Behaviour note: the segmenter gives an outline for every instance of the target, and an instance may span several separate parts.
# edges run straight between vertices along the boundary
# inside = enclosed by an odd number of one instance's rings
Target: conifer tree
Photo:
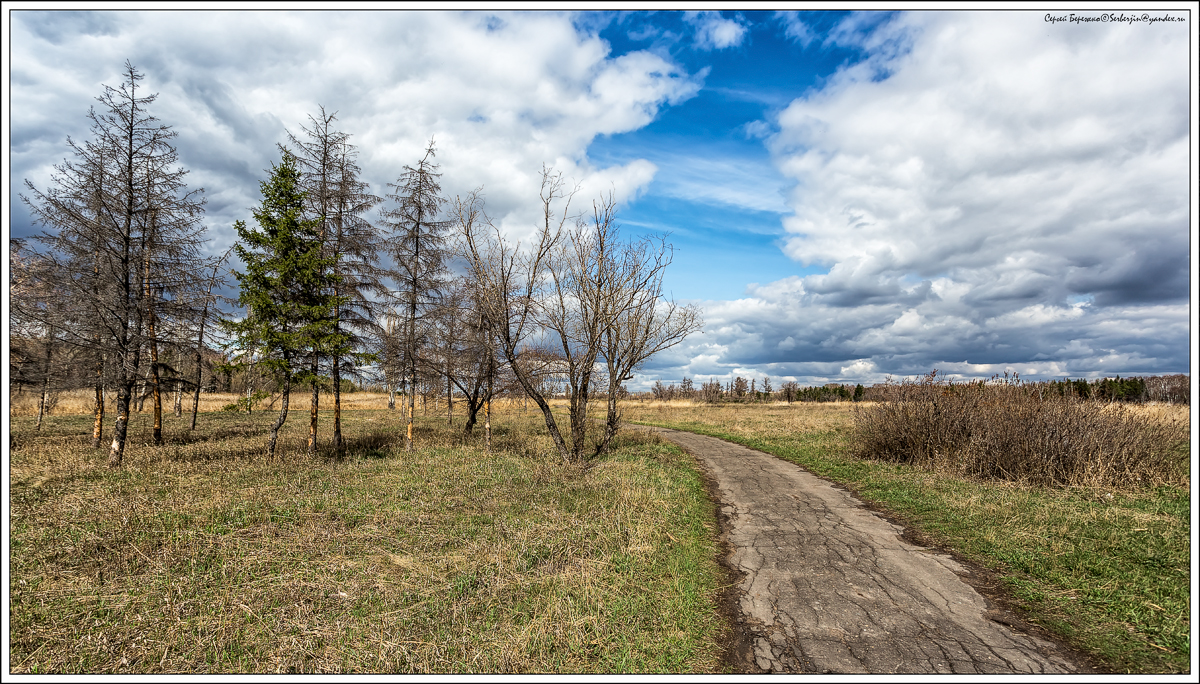
[[[396,205],[383,213],[391,230],[396,287],[394,294],[403,323],[403,360],[408,386],[408,409],[406,438],[406,450],[413,450],[413,424],[421,349],[425,342],[425,316],[435,310],[446,279],[446,234],[451,223],[437,218],[445,201],[440,194],[438,166],[433,160],[436,154],[432,138],[416,167],[407,166],[396,183],[388,184],[395,191],[386,197]]]
[[[67,139],[75,159],[56,166],[51,188],[43,193],[27,181],[30,197],[22,196],[38,222],[52,230],[38,236],[73,305],[86,312],[87,322],[62,329],[65,342],[91,350],[97,402],[93,444],[98,444],[103,415],[103,370],[110,367],[117,392],[117,413],[108,462],[114,468],[122,464],[134,387],[141,381],[144,355],[149,351],[151,380],[158,376],[157,344],[166,340],[160,322],[187,316],[181,305],[198,287],[209,261],[200,256],[204,189],[188,190],[183,180],[188,171],[178,166],[178,155],[169,142],[176,134],[147,111],[157,96],[140,94],[141,73],[126,61],[121,84],[116,88],[105,86],[100,110],[89,110],[93,139],[79,143]],[[161,441],[161,402],[157,407],[156,443]]]
[[[260,208],[252,213],[260,229],[249,229],[242,220],[234,224],[241,241],[235,248],[245,267],[245,272],[233,272],[240,285],[238,304],[248,310],[243,320],[222,320],[222,327],[235,337],[234,343],[245,352],[258,352],[257,364],[275,377],[282,389],[281,411],[270,432],[267,453],[268,458],[274,457],[279,431],[286,419],[292,385],[316,382],[311,365],[306,363],[309,353],[328,351],[334,330],[332,311],[338,302],[332,291],[331,259],[322,250],[318,221],[304,218],[305,196],[295,158],[285,149],[280,164],[272,167],[270,179],[260,184],[263,200]]]

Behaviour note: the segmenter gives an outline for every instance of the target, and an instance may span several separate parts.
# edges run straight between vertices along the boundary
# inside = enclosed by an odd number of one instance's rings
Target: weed
[[[1040,384],[1027,385],[1014,379],[1006,382],[954,384],[936,376],[936,370],[920,381],[892,385],[892,400],[857,409],[854,414],[853,447],[857,456],[907,463],[960,476],[1026,482],[1049,485],[1106,488],[1187,485],[1189,472],[1186,424],[1157,420],[1130,406],[1105,404],[1079,399],[1075,395],[1046,392]]]

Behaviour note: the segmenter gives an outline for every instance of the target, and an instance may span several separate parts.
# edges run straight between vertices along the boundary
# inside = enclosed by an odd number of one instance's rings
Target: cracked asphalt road
[[[902,529],[864,507],[855,497],[791,463],[765,453],[706,436],[660,428],[649,428],[695,455],[708,470],[719,491],[719,505],[728,522],[729,565],[743,576],[738,586],[739,621],[749,639],[753,665],[766,672],[875,673],[1070,673],[1080,671],[1055,645],[1000,623],[1004,616],[989,610],[988,601],[958,576],[964,568],[947,556],[902,540]]]

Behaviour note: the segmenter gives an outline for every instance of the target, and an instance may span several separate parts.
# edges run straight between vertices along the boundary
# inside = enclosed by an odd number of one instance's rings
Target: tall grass
[[[74,389],[60,391],[50,415],[60,416],[93,414],[94,409],[94,391],[90,389]],[[359,391],[341,393],[342,410],[359,410],[386,409],[388,405],[387,393]],[[18,393],[10,392],[10,416],[37,416],[40,392],[26,390]],[[199,407],[201,413],[220,411],[229,405],[238,402],[244,395],[229,393],[201,393]],[[427,402],[419,397],[416,404],[417,415],[445,416],[446,404],[444,398],[430,398]],[[494,405],[518,414],[523,408],[527,414],[531,405],[518,399],[503,398],[496,401]],[[105,421],[110,421],[116,410],[116,398],[112,390],[105,393]],[[254,411],[278,411],[278,396],[276,393],[255,406]],[[309,393],[305,390],[292,395],[291,406],[308,409]],[[321,392],[319,401],[321,410],[333,409],[333,394],[328,392]],[[164,414],[173,413],[174,394],[163,392]],[[191,415],[193,396],[185,393],[182,399],[182,410],[185,415]],[[465,417],[465,402],[456,397],[454,408],[456,418]],[[152,399],[146,398],[142,413],[151,413]],[[399,394],[397,400],[397,414],[402,410]]]
[[[994,382],[955,384],[937,376],[936,371],[915,382],[892,384],[887,401],[860,408],[854,414],[853,451],[858,455],[971,477],[1058,486],[1109,488],[1187,486],[1189,475],[1186,426],[1179,421],[1155,419],[1152,414],[1118,404],[1108,405],[1045,391],[1038,384],[1027,385],[1012,377]]]

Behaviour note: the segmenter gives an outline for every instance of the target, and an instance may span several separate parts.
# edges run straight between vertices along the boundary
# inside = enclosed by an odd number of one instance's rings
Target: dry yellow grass
[[[826,432],[850,427],[854,407],[872,406],[872,402],[794,402],[790,404],[785,402],[746,404],[703,404],[682,400],[666,401],[622,402],[625,418],[632,421],[690,423],[718,427],[723,431],[747,437],[792,434],[804,432]]]
[[[61,392],[50,416],[89,415],[94,412],[94,392],[86,388]],[[386,393],[366,392],[353,392],[340,395],[343,410],[365,410],[386,409],[389,403]],[[10,394],[10,416],[36,416],[40,393],[24,391],[19,394]],[[201,393],[198,411],[202,413],[220,411],[226,406],[237,402],[243,395],[228,393]],[[424,401],[419,396],[416,405],[417,415],[445,415],[445,399]],[[531,402],[504,398],[494,402],[494,411],[515,412],[520,410],[528,402],[528,409],[537,410]],[[305,390],[292,393],[291,410],[307,409],[310,395]],[[114,415],[116,408],[115,393],[106,392],[105,403],[106,416]],[[321,392],[319,404],[322,411],[333,409],[333,394]],[[258,410],[269,410],[278,405],[278,394],[263,401]],[[164,413],[173,413],[174,395],[163,394]],[[460,398],[455,399],[454,416],[465,416],[465,402]],[[186,393],[182,399],[183,414],[190,414],[193,396]],[[147,398],[142,413],[151,413],[152,400]],[[397,395],[397,410],[400,410],[401,397]],[[554,400],[558,404],[566,405],[564,400]]]

